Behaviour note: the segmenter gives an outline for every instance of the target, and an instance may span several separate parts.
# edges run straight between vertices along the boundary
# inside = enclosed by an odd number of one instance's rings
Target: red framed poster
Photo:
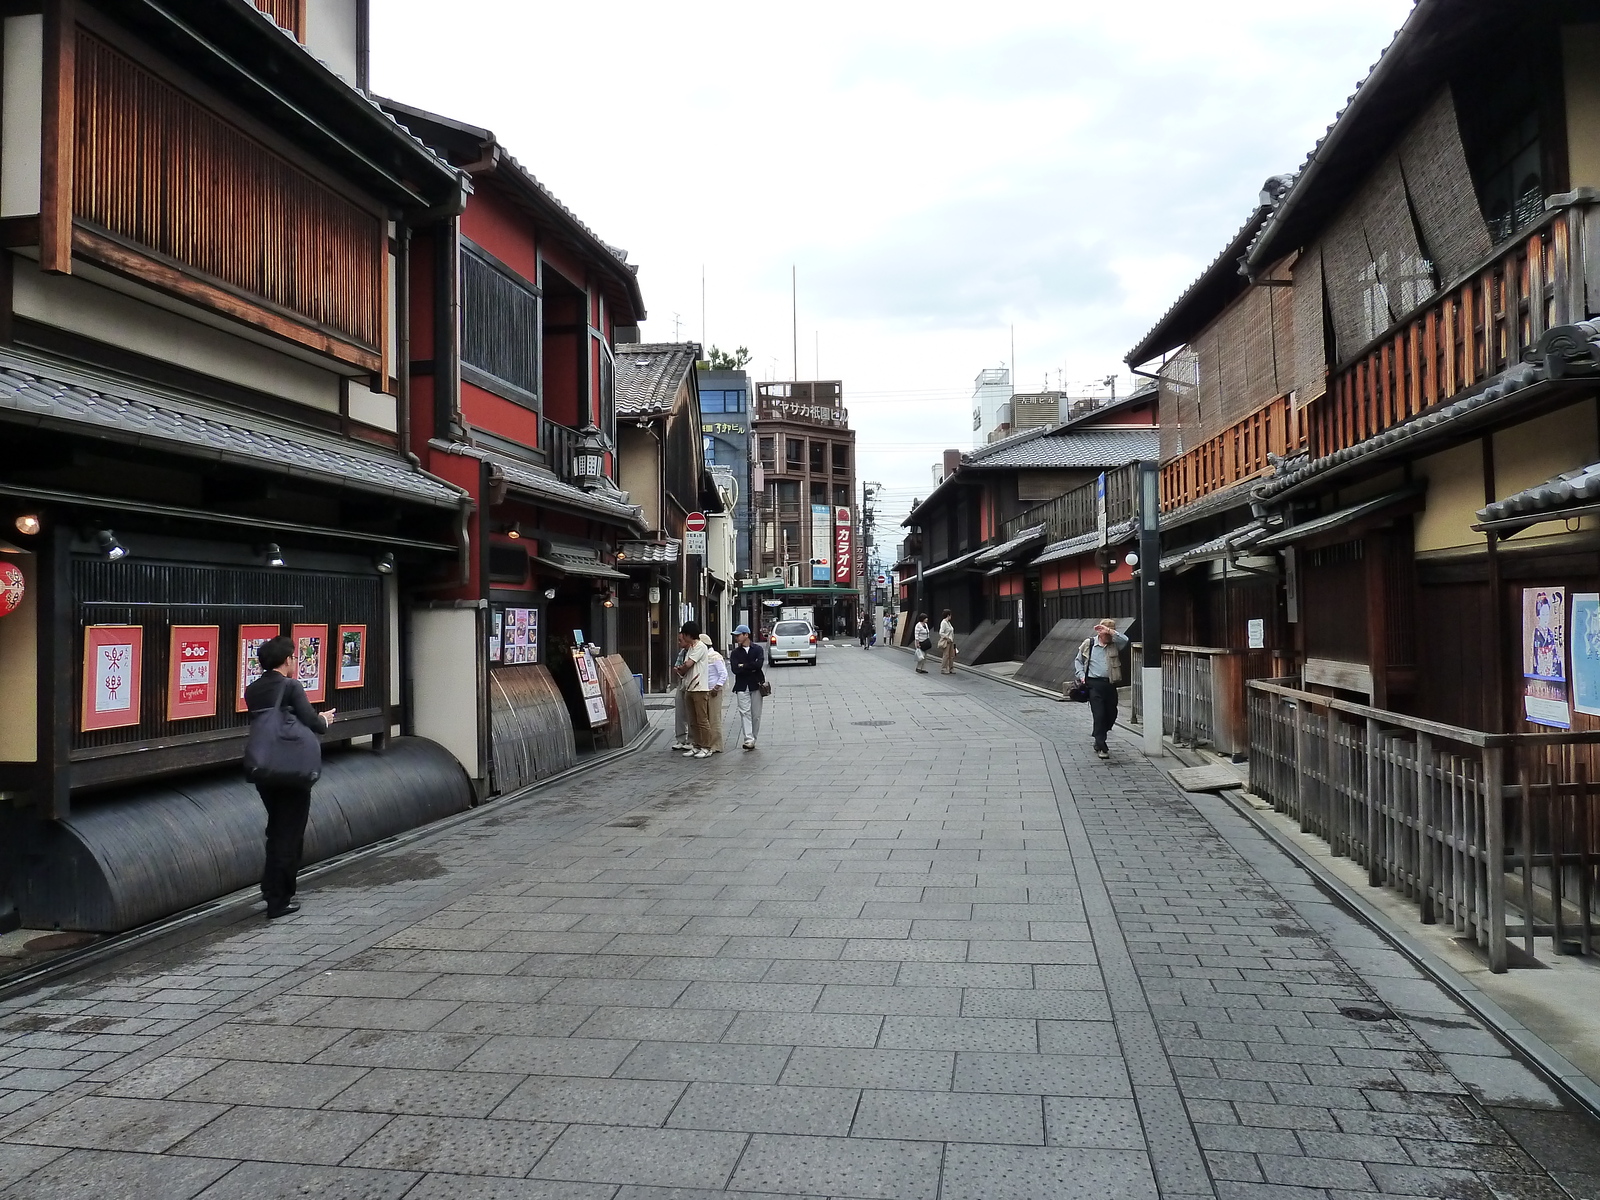
[[[249,624],[240,626],[238,630],[238,664],[236,684],[235,711],[246,712],[245,690],[263,673],[256,658],[260,647],[265,642],[280,635],[280,626],[275,624]]]
[[[136,725],[140,722],[140,709],[143,630],[141,626],[106,625],[85,627],[81,729],[85,731],[100,730]]]
[[[365,679],[367,640],[367,625],[339,625],[338,630],[337,653],[337,673],[335,684],[336,688],[353,688],[362,686]]]
[[[169,721],[212,717],[216,715],[219,674],[220,626],[182,626],[174,625],[170,632],[169,669],[167,699],[167,717]]]
[[[325,701],[327,682],[327,625],[295,624],[292,628],[291,635],[295,644],[297,663],[295,676],[302,685],[310,702],[315,703]]]

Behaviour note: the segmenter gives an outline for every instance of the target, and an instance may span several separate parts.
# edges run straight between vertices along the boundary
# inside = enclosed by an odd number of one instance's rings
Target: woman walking
[[[931,632],[928,622],[928,614],[919,612],[913,635],[916,661],[916,673],[928,674],[925,664],[928,651],[932,648]]]
[[[956,634],[952,619],[952,610],[943,610],[938,635],[938,646],[941,656],[941,674],[953,675],[957,653]]]
[[[309,782],[262,781],[255,784],[266,811],[265,860],[261,886],[268,920],[300,911],[295,895],[297,874],[300,864],[315,774]],[[287,708],[298,723],[315,735],[325,734],[336,713],[332,708],[320,715],[312,708],[302,684],[296,678],[295,642],[282,635],[260,645],[257,662],[264,673],[246,688],[244,698],[253,724],[261,715]],[[314,761],[320,766],[320,747],[313,745]]]
[[[765,661],[763,647],[752,640],[748,625],[740,625],[735,630],[736,644],[732,650],[729,662],[734,676],[733,693],[743,733],[742,748],[747,751],[755,749],[759,733],[766,683],[764,671]]]
[[[707,649],[707,680],[709,695],[709,715],[711,738],[709,747],[712,753],[721,753],[724,749],[724,700],[728,678],[726,660],[715,647],[709,634],[702,634],[700,640]]]
[[[869,642],[873,635],[873,628],[871,615],[863,615],[858,631],[858,635],[862,650],[870,649]]]

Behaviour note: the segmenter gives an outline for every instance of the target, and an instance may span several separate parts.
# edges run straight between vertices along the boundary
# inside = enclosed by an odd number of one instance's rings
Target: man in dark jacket
[[[765,684],[763,646],[752,641],[750,627],[741,623],[735,630],[736,643],[728,657],[728,664],[734,676],[733,689],[736,707],[740,717],[743,735],[742,748],[747,751],[755,749],[760,726],[762,707],[764,698],[762,689]]]
[[[261,887],[269,920],[299,911],[299,904],[294,898],[310,804],[311,786],[257,785],[267,816],[264,869]],[[332,708],[320,716],[311,706],[304,689],[295,677],[296,659],[293,639],[281,636],[261,644],[257,659],[263,673],[245,691],[246,706],[251,714],[287,706],[301,723],[318,735],[325,734],[336,713]]]

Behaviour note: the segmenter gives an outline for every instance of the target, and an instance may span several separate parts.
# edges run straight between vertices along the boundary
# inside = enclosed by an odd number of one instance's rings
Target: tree
[[[714,371],[729,371],[740,370],[751,361],[752,355],[746,347],[740,346],[732,355],[712,346],[709,353],[710,369]]]

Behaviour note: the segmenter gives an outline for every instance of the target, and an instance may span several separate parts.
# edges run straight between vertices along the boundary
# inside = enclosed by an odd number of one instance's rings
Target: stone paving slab
[[[1110,764],[1094,759],[1080,710],[1039,704],[972,673],[935,685],[911,674],[908,656],[831,654],[801,682],[785,675],[768,706],[760,751],[691,762],[654,749],[317,880],[299,917],[272,923],[235,914],[143,946],[88,973],[0,1003],[0,1194],[234,1198],[302,1195],[484,1200],[708,1200],[710,1196],[912,1200],[1027,1197],[1504,1198],[1600,1195],[1600,1138],[1476,1022],[1328,899],[1223,803],[1177,792],[1162,768],[1116,737]]]

